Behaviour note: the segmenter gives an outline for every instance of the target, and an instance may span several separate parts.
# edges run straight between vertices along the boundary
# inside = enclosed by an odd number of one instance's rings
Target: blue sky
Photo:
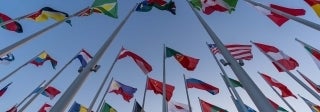
[[[199,112],[200,108],[197,97],[232,112],[236,111],[226,87],[220,75],[220,71],[205,43],[212,41],[188,5],[184,0],[175,0],[177,9],[177,16],[165,11],[161,11],[155,8],[148,12],[134,12],[105,53],[99,63],[101,67],[99,71],[90,75],[76,95],[73,100],[78,102],[88,107],[96,92],[117,54],[122,46],[144,58],[154,69],[147,75],[158,80],[162,80],[162,73],[163,45],[167,46],[187,55],[201,59],[195,71],[187,71],[173,58],[166,59],[166,82],[176,86],[172,100],[187,104],[186,96],[183,81],[183,74],[201,80],[219,88],[221,92],[215,96],[205,91],[194,89],[189,89],[191,104],[194,112]],[[43,50],[47,51],[58,63],[57,69],[53,70],[49,62],[39,67],[29,64],[0,84],[1,88],[10,82],[14,82],[0,99],[0,111],[4,111],[19,102],[44,80],[48,80],[83,48],[94,55],[132,8],[139,0],[131,0],[123,1],[119,0],[118,20],[98,13],[87,17],[75,17],[71,19],[73,26],[63,23],[13,51],[16,60],[8,65],[0,65],[1,77],[6,75],[28,61]],[[224,44],[231,44],[235,43],[248,44],[252,41],[272,45],[284,51],[288,55],[297,60],[300,66],[291,72],[304,82],[295,70],[299,70],[319,85],[319,70],[309,55],[299,43],[293,39],[297,38],[319,49],[318,31],[297,22],[290,20],[281,27],[274,24],[271,20],[244,1],[239,1],[235,11],[231,14],[215,12],[210,15],[200,14]],[[243,67],[252,79],[265,95],[283,107],[290,110],[271,89],[263,79],[259,76],[258,71],[269,75],[286,85],[295,95],[300,94],[316,104],[320,104],[316,99],[285,73],[279,73],[271,63],[254,45],[252,51],[254,56],[252,60],[246,61]],[[142,103],[146,77],[137,65],[129,57],[117,61],[103,90],[105,91],[109,82],[112,77],[122,83],[138,88],[133,99],[128,103],[119,95],[113,93],[107,94],[105,100],[120,112],[126,112],[131,111],[134,99]],[[67,13],[72,14],[92,4],[93,0],[88,1],[82,0],[52,0],[48,1],[38,0],[27,1],[13,0],[2,0],[0,11],[13,19],[38,10],[43,7],[48,6]],[[22,20],[18,22],[23,26],[24,32],[20,34],[1,29],[1,41],[0,48],[4,48],[56,22],[52,20],[41,23],[37,23],[30,20]],[[64,92],[78,74],[79,60],[74,60],[51,85]],[[306,9],[306,14],[302,18],[319,24],[319,19],[310,7],[302,0],[285,1],[271,0],[259,0],[264,4],[272,3],[288,7],[301,8]],[[156,95],[151,91],[147,91],[146,98],[145,110],[152,112],[161,112],[162,104],[162,95]],[[63,95],[60,94],[52,100],[41,95],[24,111],[29,112],[36,111],[46,102],[52,105]],[[297,99],[290,97],[285,99],[299,112],[309,109],[302,99]],[[244,89],[237,88],[238,92],[246,104],[253,108],[257,109]],[[230,78],[237,79],[229,67],[224,67]],[[101,93],[93,109],[95,110],[102,97]],[[220,54],[217,58],[223,58]]]

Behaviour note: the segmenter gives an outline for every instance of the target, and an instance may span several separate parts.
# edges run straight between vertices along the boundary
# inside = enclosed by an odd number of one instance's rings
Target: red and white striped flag
[[[250,60],[254,57],[253,56],[251,52],[252,45],[236,44],[228,44],[230,45],[225,45],[225,46],[229,51],[234,58],[238,60],[241,59],[246,60]],[[212,53],[216,54],[220,52],[218,48],[217,48],[215,44],[208,44],[209,47]]]

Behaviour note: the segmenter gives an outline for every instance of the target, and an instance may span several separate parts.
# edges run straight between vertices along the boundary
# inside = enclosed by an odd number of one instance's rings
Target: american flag
[[[225,46],[234,58],[238,60],[241,59],[246,60],[250,60],[254,57],[253,56],[251,52],[252,45],[235,44],[229,44],[231,45],[225,45]],[[208,45],[210,49],[213,54],[216,54],[220,52],[218,48],[217,48],[215,44],[208,44]]]

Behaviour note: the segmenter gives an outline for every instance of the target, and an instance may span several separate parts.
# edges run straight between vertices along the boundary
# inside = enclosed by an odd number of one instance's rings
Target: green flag
[[[93,11],[95,12],[102,13],[109,16],[114,18],[118,18],[117,11],[118,9],[117,0],[95,0],[92,6]]]
[[[192,4],[193,7],[200,11],[202,7],[201,1],[199,0],[190,0],[192,1],[188,1]]]
[[[235,87],[243,87],[241,83],[238,81],[234,79],[230,78],[229,79],[229,80],[232,86]]]
[[[117,112],[114,108],[109,105],[108,103],[104,102],[104,103],[100,111],[101,112]]]

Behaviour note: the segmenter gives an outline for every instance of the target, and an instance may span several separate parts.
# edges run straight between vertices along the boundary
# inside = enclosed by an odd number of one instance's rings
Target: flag
[[[48,60],[50,60],[51,63],[53,68],[55,69],[56,65],[57,65],[57,61],[54,59],[50,57],[52,56],[49,56],[49,54],[45,52],[42,52],[41,54],[36,57],[32,60],[29,62],[37,66],[43,65],[44,62]]]
[[[320,52],[317,51],[320,51],[310,46],[303,44],[305,49],[309,52],[312,58],[320,70]]]
[[[91,7],[92,7],[93,12],[100,13],[107,15],[114,18],[118,18],[117,11],[118,9],[118,5],[117,0],[95,0]]]
[[[148,78],[147,86],[147,90],[154,90],[152,91],[156,94],[163,94],[163,83],[154,79],[153,79],[149,77]],[[173,94],[173,92],[175,88],[174,86],[168,84],[164,85],[166,86],[166,100],[169,101],[170,101],[171,98]]]
[[[230,45],[225,45],[225,46],[230,53],[235,59],[239,60],[241,59],[246,60],[250,60],[254,57],[253,56],[251,52],[252,47],[251,45],[239,44],[228,44]],[[209,47],[212,53],[215,54],[220,53],[218,48],[217,48],[215,44],[208,44]]]
[[[7,91],[8,87],[13,83],[11,82],[8,84],[0,90],[0,97],[4,95],[3,94]]]
[[[123,99],[127,101],[128,102],[130,102],[130,100],[134,95],[134,94],[137,90],[137,88],[134,88],[123,84],[115,80],[112,80],[112,82],[108,91],[110,92],[114,92],[114,93],[122,95]]]
[[[202,109],[203,112],[228,112],[228,111],[217,106],[211,104],[200,99],[199,98],[200,102],[200,105]]]
[[[38,112],[49,112],[52,106],[49,104],[45,103],[39,110]]]
[[[85,50],[83,48],[75,58],[79,59],[80,63],[81,63],[81,67],[84,68],[92,58],[92,56]]]
[[[61,21],[69,17],[69,15],[67,13],[60,11],[54,9],[50,7],[45,7],[32,14],[25,18],[27,18],[33,20],[37,22],[42,22],[46,21],[50,18],[56,21]],[[71,26],[72,26],[71,24],[71,20],[64,21],[67,23]]]
[[[154,6],[147,1],[145,0],[141,2],[140,2],[136,8],[135,11],[144,12],[148,12],[152,10],[153,7]]]
[[[299,72],[298,73],[312,86],[319,94],[320,92],[320,86],[316,84],[311,80],[303,74]]]
[[[169,103],[168,101],[168,112],[190,112],[189,109],[188,105],[178,102],[174,101],[170,101]]]
[[[17,112],[17,105],[14,105],[13,107],[6,111],[7,112]]]
[[[140,2],[136,8],[135,10],[141,12],[147,12],[151,11],[153,7],[155,7],[160,10],[166,10],[173,14],[174,15],[176,15],[176,8],[174,0],[173,2],[172,0],[167,3],[166,1],[162,0],[145,0],[141,2]]]
[[[45,92],[40,93],[43,95],[50,98],[52,100],[56,95],[60,94],[60,91],[57,89],[51,86],[49,86],[43,91]]]
[[[20,25],[21,24],[15,21],[14,21],[12,22],[11,22],[5,25],[1,26],[1,27],[10,31],[13,31],[18,33],[22,33],[23,31],[22,26]],[[0,23],[7,22],[5,21],[13,20],[11,18],[4,14],[0,13]]]
[[[286,70],[284,70],[277,65],[276,63],[277,62],[283,66],[284,68],[288,70],[292,70],[299,66],[298,62],[294,59],[293,58],[288,56],[282,52],[282,51],[277,48],[273,46],[263,44],[259,43],[254,43],[260,50],[260,51],[273,58],[276,62],[273,62],[272,62],[275,67],[276,67],[279,72],[283,72]]]
[[[279,88],[282,94],[282,97],[287,97],[291,96],[297,98],[285,85],[279,82],[275,79],[265,74],[261,74],[262,76],[267,82],[268,83],[272,86],[274,86],[278,88],[278,90]]]
[[[320,1],[318,0],[304,0],[307,4],[311,6],[314,11],[317,15],[319,18],[320,16]]]
[[[241,83],[238,81],[234,79],[230,78],[229,79],[229,80],[232,86],[235,87],[243,87]]]
[[[187,81],[186,82],[187,88],[195,88],[207,91],[213,95],[215,95],[219,93],[219,88],[215,87],[200,80],[193,78],[189,78],[185,80]]]
[[[277,112],[290,112],[286,110],[282,107],[281,107],[273,101],[269,99],[268,99],[270,103],[271,103],[275,110],[277,110]]]
[[[88,110],[86,107],[76,102],[75,101],[71,107],[68,112],[87,112]],[[92,112],[93,112],[93,111],[92,110]]]
[[[202,12],[207,15],[209,15],[215,11],[223,12],[228,11],[230,13],[235,10],[236,5],[238,1],[239,0],[191,0],[190,2],[195,8],[199,10],[201,7]]]
[[[138,55],[126,49],[122,48],[122,49],[118,57],[118,59],[122,59],[128,56],[129,57],[131,57],[140,68],[145,74],[147,74],[151,72],[152,70],[152,66],[141,57]]]
[[[154,3],[154,6],[160,10],[166,10],[170,12],[174,15],[176,15],[176,9],[175,2],[171,0],[167,3],[164,1],[166,3],[163,5],[158,3]],[[153,0],[148,0],[151,1],[155,1]]]
[[[313,112],[320,112],[320,106],[315,104],[307,99],[299,95],[303,100],[310,108]]]
[[[247,110],[247,112],[258,112],[247,105],[245,104],[244,104],[244,105]],[[232,97],[235,102],[235,104],[237,108],[240,107],[240,102],[236,99]]]
[[[133,110],[132,112],[145,112],[140,104],[135,100]]]
[[[113,107],[108,104],[109,103],[104,102],[104,103],[100,111],[101,112],[117,112]]]
[[[2,61],[0,63],[9,63],[15,60],[15,58],[13,54],[12,53],[8,53],[8,54],[2,57],[0,57],[0,61]]]
[[[289,19],[283,16],[270,11],[270,10],[265,9],[259,6],[255,6],[255,8],[267,16],[276,24],[280,27],[281,26],[286,22],[289,20]],[[274,9],[278,10],[291,15],[294,16],[300,16],[305,15],[305,10],[303,9],[299,9],[289,8],[273,4],[270,4],[270,7]]]
[[[168,47],[166,47],[166,57],[170,57],[174,56],[177,61],[185,68],[190,71],[193,71],[196,67],[199,61],[199,59],[194,58],[183,54],[172,49]]]

